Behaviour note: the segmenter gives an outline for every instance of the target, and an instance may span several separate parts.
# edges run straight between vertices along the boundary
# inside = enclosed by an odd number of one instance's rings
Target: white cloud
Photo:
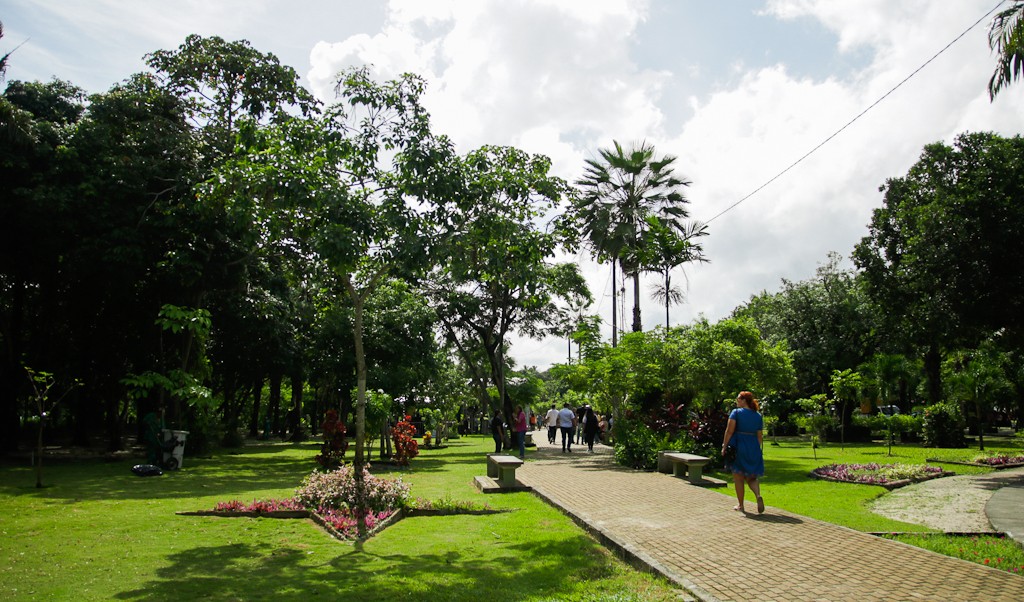
[[[783,64],[752,70],[737,61],[733,87],[685,100],[661,97],[664,87],[701,71],[699,62],[688,61],[685,74],[651,70],[634,62],[635,28],[646,18],[648,7],[624,2],[584,3],[521,0],[517,2],[391,2],[383,32],[321,47],[313,55],[314,70],[346,63],[373,62],[383,75],[414,69],[430,81],[426,102],[438,130],[451,136],[463,152],[482,144],[510,144],[552,156],[557,174],[572,180],[581,172],[582,160],[613,141],[651,140],[661,152],[678,155],[678,172],[695,182],[688,192],[693,217],[707,221],[790,165],[891,89],[991,7],[980,1],[958,3],[865,1],[836,3],[822,0],[772,0],[763,10],[781,20],[814,20],[833,33],[840,52],[868,51],[867,66],[844,77],[795,78]],[[882,203],[877,188],[887,178],[904,174],[926,143],[950,139],[964,129],[994,129],[1012,134],[1024,126],[1015,106],[1021,89],[990,105],[984,88],[991,66],[984,29],[978,27],[895,93],[786,174],[711,224],[711,235],[703,241],[712,264],[690,266],[674,280],[688,283],[688,303],[671,311],[673,323],[687,322],[702,314],[715,321],[763,289],[777,290],[782,278],[799,280],[811,277],[832,250],[848,256],[865,231],[872,209]],[[564,361],[564,341],[516,341],[512,351],[524,365]],[[583,258],[582,264],[606,321],[610,312],[608,269]],[[682,102],[690,105],[694,115],[678,132],[665,131],[664,114]],[[646,329],[662,323],[664,310],[648,298],[645,282],[642,307]],[[626,325],[631,304],[631,285],[627,282]]]

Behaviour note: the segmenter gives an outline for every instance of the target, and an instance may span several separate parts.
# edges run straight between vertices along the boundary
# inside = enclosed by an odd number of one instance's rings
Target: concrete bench
[[[673,452],[663,454],[664,458],[672,463],[673,475],[677,477],[681,477],[686,476],[688,480],[691,484],[700,485],[703,479],[702,472],[703,466],[710,462],[710,458],[705,457],[693,454]]]
[[[496,480],[501,487],[513,487],[516,485],[515,470],[523,464],[523,460],[511,455],[501,454],[488,454],[487,459],[487,476]]]

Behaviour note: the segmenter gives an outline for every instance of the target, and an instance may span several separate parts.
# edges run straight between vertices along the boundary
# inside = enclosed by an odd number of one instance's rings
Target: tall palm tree
[[[1024,71],[1024,22],[1024,0],[1015,0],[1011,6],[998,13],[991,24],[989,32],[989,47],[999,55],[998,62],[989,84],[990,100],[994,100],[995,95],[1004,87],[1020,77]]]
[[[586,159],[585,173],[576,183],[582,192],[574,202],[574,213],[582,233],[587,239],[598,260],[610,260],[614,267],[617,262],[624,274],[633,279],[634,298],[632,331],[641,331],[640,293],[639,276],[646,266],[644,259],[645,234],[650,228],[648,218],[653,218],[665,227],[683,232],[687,230],[685,205],[687,201],[681,190],[691,183],[673,174],[676,157],[667,155],[656,158],[654,146],[644,142],[637,143],[627,150],[613,140],[613,148],[599,150],[600,159]],[[613,346],[616,342],[614,306],[613,298]]]
[[[649,229],[646,234],[645,249],[645,263],[647,271],[660,273],[663,282],[655,285],[651,289],[653,299],[665,304],[665,328],[669,329],[669,305],[682,303],[684,299],[683,293],[671,284],[671,271],[677,267],[690,262],[705,262],[709,261],[703,254],[703,246],[694,240],[707,234],[707,225],[697,222],[688,223],[682,232],[666,227],[654,218],[648,218]]]

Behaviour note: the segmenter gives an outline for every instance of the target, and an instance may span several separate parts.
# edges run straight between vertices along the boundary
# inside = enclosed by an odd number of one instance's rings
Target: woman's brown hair
[[[753,394],[749,391],[741,391],[737,397],[739,399],[743,399],[748,407],[756,412],[760,411],[759,410],[759,404],[758,400],[754,398]]]

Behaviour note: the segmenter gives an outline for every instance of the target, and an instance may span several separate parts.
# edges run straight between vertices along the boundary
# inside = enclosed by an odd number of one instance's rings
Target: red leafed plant
[[[418,455],[418,445],[415,439],[415,429],[409,421],[410,417],[406,416],[404,420],[400,421],[391,429],[391,433],[394,444],[395,451],[394,458],[395,462],[403,466],[407,466],[410,460]]]
[[[349,444],[346,439],[346,426],[340,419],[336,410],[327,410],[322,427],[324,442],[321,448],[321,453],[314,459],[323,467],[329,469],[336,468],[342,464]]]

